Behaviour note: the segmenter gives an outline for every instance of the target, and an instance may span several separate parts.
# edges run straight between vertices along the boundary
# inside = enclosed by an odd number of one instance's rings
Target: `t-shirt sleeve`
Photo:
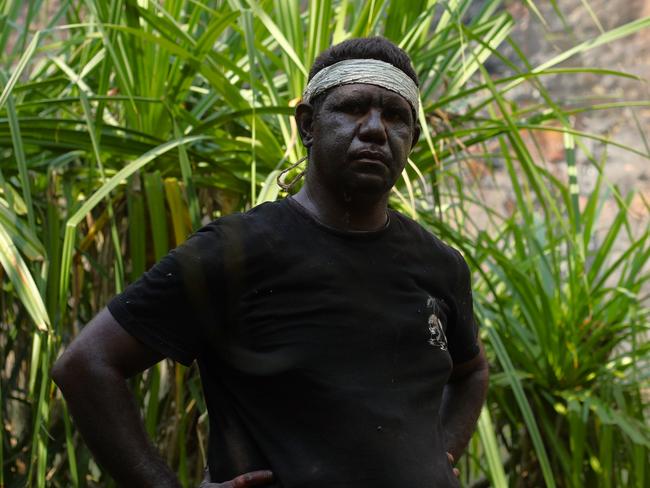
[[[471,284],[471,274],[468,266],[461,254],[454,250],[453,252],[456,263],[456,278],[453,282],[451,293],[453,305],[452,323],[447,327],[447,336],[449,351],[454,363],[459,364],[471,360],[479,353],[478,336],[478,328],[474,317]]]
[[[215,273],[219,273],[220,237],[217,227],[212,224],[201,229],[180,246],[170,252],[141,277],[108,303],[108,309],[120,325],[134,337],[161,354],[185,365],[190,365],[201,353],[208,328],[217,326],[215,304],[211,288]]]

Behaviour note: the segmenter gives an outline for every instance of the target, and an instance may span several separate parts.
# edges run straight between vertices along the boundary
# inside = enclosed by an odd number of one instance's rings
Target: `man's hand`
[[[454,466],[455,461],[453,456],[451,453],[447,452],[447,456],[449,461],[452,466],[454,475],[458,478],[460,473],[459,469],[455,467]]]
[[[263,486],[273,481],[273,472],[266,470],[255,471],[242,474],[231,480],[221,483],[210,483],[209,471],[206,468],[206,474],[199,488],[246,488],[258,486]]]

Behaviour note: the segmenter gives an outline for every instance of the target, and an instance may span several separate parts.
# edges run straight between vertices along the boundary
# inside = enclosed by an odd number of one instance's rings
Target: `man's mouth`
[[[378,151],[368,150],[362,150],[356,152],[351,155],[351,160],[356,162],[380,164],[387,167],[387,158],[384,153]]]

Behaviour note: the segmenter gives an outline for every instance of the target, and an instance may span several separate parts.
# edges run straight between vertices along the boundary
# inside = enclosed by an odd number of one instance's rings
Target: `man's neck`
[[[370,231],[382,229],[387,224],[387,194],[378,197],[362,195],[347,195],[343,193],[335,195],[318,188],[311,188],[307,181],[303,187],[293,198],[318,220],[329,227],[345,231]]]

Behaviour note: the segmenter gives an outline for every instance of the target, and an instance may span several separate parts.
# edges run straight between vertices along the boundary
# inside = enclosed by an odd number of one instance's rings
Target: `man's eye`
[[[395,121],[406,122],[408,118],[407,114],[400,110],[390,109],[386,109],[383,113],[383,117],[387,120],[391,121]]]
[[[399,114],[395,111],[393,110],[385,110],[383,113],[384,118],[388,120],[395,120],[399,118]]]
[[[356,103],[343,103],[345,104],[341,104],[337,107],[339,111],[350,114],[358,114],[362,112],[363,108],[360,104]]]

